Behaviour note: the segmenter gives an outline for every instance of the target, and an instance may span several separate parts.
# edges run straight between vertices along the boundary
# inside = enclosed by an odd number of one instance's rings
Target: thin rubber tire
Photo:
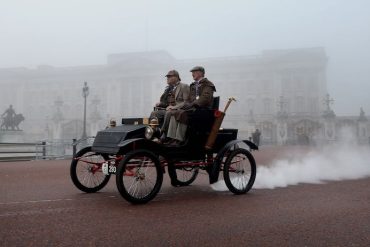
[[[173,165],[169,165],[168,168],[169,175],[171,179],[171,183],[173,187],[182,186],[188,186],[195,181],[199,172],[199,167],[174,167]]]
[[[136,150],[127,154],[121,162],[119,163],[116,176],[116,182],[117,188],[123,198],[134,204],[143,204],[152,200],[160,190],[163,180],[163,170],[160,164],[159,158],[150,151],[142,150]]]
[[[91,151],[91,147],[85,147],[79,151],[73,159],[71,163],[70,170],[70,174],[72,181],[77,188],[84,192],[89,193],[93,193],[98,191],[105,187],[108,182],[110,178],[110,174],[106,175],[102,173],[101,168],[94,172],[91,171],[94,165],[93,164],[84,162],[85,158],[87,162],[101,163],[109,158],[105,155],[99,154]]]
[[[223,170],[224,180],[226,185],[231,192],[235,194],[244,194],[248,192],[252,187],[254,183],[256,176],[256,164],[254,159],[251,153],[247,150],[242,148],[238,148],[231,152],[227,158],[225,162]],[[235,178],[230,176],[236,174]]]

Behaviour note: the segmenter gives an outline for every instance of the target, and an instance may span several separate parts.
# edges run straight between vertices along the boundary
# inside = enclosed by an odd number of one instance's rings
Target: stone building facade
[[[304,49],[263,51],[259,56],[249,56],[178,60],[165,51],[157,51],[115,54],[109,55],[106,64],[102,65],[57,68],[49,66],[41,66],[36,69],[16,68],[0,69],[0,111],[4,111],[11,103],[17,112],[22,112],[26,119],[21,125],[25,132],[37,139],[62,139],[79,138],[82,134],[83,103],[82,90],[84,82],[88,82],[90,93],[87,99],[87,135],[95,135],[96,131],[105,127],[111,118],[115,118],[119,122],[122,117],[137,117],[148,116],[166,85],[164,76],[168,70],[175,69],[179,71],[183,82],[192,83],[190,68],[198,64],[205,67],[207,77],[216,84],[217,95],[221,96],[221,109],[230,96],[237,98],[237,102],[232,104],[228,111],[223,126],[238,128],[243,137],[248,137],[258,127],[262,132],[262,143],[287,143],[302,142],[306,139],[318,141],[330,138],[323,129],[338,126],[337,120],[330,124],[328,118],[324,117],[327,106],[323,102],[327,93],[326,68],[328,59],[323,48],[308,48]],[[370,130],[366,120],[362,120],[363,125],[368,136]]]

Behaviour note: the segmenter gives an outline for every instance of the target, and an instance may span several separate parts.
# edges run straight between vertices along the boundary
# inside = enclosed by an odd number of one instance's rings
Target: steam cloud
[[[356,145],[351,136],[345,133],[341,142],[327,147],[320,150],[316,149],[302,156],[293,154],[290,158],[275,160],[269,165],[265,166],[257,165],[257,177],[253,189],[273,189],[279,187],[286,187],[290,185],[296,185],[300,183],[309,183],[313,184],[324,183],[327,181],[333,181],[355,179],[365,178],[370,176],[370,147]],[[228,190],[223,180],[212,185],[213,190],[224,191]]]
[[[257,177],[253,188],[262,189],[272,189],[278,187],[284,187],[301,183],[321,183],[327,181],[332,181],[364,178],[370,176],[370,152],[369,148],[361,147],[353,148],[346,148],[336,145],[321,151],[313,151],[301,158],[297,157],[291,160],[278,160],[271,167],[262,166],[258,167]]]

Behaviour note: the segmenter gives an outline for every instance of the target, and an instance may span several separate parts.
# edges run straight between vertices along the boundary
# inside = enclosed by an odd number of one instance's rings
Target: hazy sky
[[[96,0],[0,0],[0,68],[25,66],[32,67],[42,64],[61,66],[96,64],[105,64],[107,54],[126,52],[165,49],[177,58],[196,58],[258,54],[267,49],[284,49],[321,46],[325,48],[329,58],[327,71],[329,92],[336,101],[334,108],[338,114],[357,114],[361,105],[370,116],[370,11],[370,0],[263,0],[189,0],[185,1],[163,0],[152,1]]]

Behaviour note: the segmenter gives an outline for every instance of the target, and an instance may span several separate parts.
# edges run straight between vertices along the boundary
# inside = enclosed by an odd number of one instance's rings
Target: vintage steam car
[[[256,145],[250,141],[237,139],[238,129],[220,129],[220,117],[223,113],[218,110],[219,98],[212,110],[195,111],[190,118],[187,133],[187,139],[183,145],[177,146],[170,146],[156,142],[152,139],[158,131],[155,126],[143,124],[126,124],[125,118],[122,125],[113,128],[109,128],[98,132],[92,146],[83,148],[76,154],[71,163],[70,172],[71,178],[76,187],[82,191],[89,193],[96,192],[103,188],[108,182],[112,174],[116,174],[116,185],[123,198],[134,204],[145,203],[153,199],[160,190],[166,166],[173,186],[186,186],[191,184],[197,177],[199,170],[204,170],[208,173],[210,184],[218,181],[219,173],[223,171],[223,177],[229,190],[235,194],[244,194],[252,188],[256,175],[256,166],[255,161],[250,151],[259,149]],[[229,99],[225,112],[230,103]]]

